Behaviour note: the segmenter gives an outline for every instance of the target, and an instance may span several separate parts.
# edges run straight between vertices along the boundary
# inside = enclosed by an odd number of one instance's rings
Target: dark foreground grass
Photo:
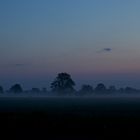
[[[114,101],[102,103],[97,103],[91,104],[88,99],[84,104],[82,100],[79,104],[77,100],[74,101],[70,100],[69,99],[69,103],[65,100],[65,103],[59,100],[54,102],[53,100],[49,103],[45,104],[42,100],[41,103],[37,101],[31,103],[32,105],[32,109],[26,99],[26,104],[21,106],[22,101],[18,100],[18,102],[11,102],[7,105],[4,100],[0,102],[1,107],[0,108],[0,136],[4,136],[5,138],[10,137],[10,139],[36,139],[59,140],[87,140],[94,139],[92,140],[101,139],[140,139],[140,102],[127,102],[121,101],[118,105],[118,101],[114,102]],[[70,105],[70,101],[73,103]],[[41,108],[44,107],[44,109]]]
[[[13,138],[20,139],[22,138],[27,139],[33,138],[44,139],[86,139],[84,140],[91,139],[111,139],[120,138],[118,139],[124,138],[126,139],[131,137],[132,138],[140,138],[140,118],[138,117],[126,116],[128,117],[118,116],[103,116],[93,117],[95,116],[90,117],[77,115],[63,114],[48,114],[45,112],[13,112],[9,113],[1,112],[0,115],[0,122],[1,134],[5,133],[6,135],[4,136],[9,136],[9,133]]]

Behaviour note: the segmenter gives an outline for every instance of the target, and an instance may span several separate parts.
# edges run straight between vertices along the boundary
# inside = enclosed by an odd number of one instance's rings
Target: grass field
[[[11,132],[11,137],[28,139],[26,138],[32,137],[30,138],[57,139],[108,139],[122,138],[126,139],[131,137],[132,138],[138,138],[140,133],[140,102],[139,98],[94,98],[78,98],[62,97],[56,98],[48,97],[42,98],[44,97],[36,98],[22,98],[20,97],[16,98],[0,98],[0,122],[1,134],[7,133],[6,137]]]

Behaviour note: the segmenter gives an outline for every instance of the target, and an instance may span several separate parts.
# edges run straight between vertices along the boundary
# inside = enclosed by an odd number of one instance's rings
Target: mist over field
[[[18,140],[25,136],[25,139],[29,139],[66,140],[89,140],[91,136],[92,140],[115,138],[127,140],[128,138],[133,140],[136,134],[140,140],[140,46],[140,0],[0,0],[0,131],[0,135],[6,133],[3,137],[9,136],[15,140],[19,134]],[[14,137],[10,134],[11,130]],[[31,134],[31,138],[27,137]],[[124,138],[121,137],[123,134]]]
[[[68,93],[67,93],[64,95],[60,95],[57,93],[22,93],[18,94],[12,93],[8,94],[10,93],[3,93],[5,94],[0,94],[0,98],[5,97],[9,98],[12,97],[21,97],[25,98],[23,97],[31,98],[29,97],[33,98],[31,97],[36,98],[36,97],[45,98],[55,98],[60,99],[58,98],[62,99],[60,98],[64,99],[67,98],[65,99],[69,98],[69,99],[73,98],[78,99],[83,98],[81,99],[92,98],[90,99],[98,98],[105,99],[110,98],[108,99],[115,98],[131,98],[129,99],[133,98],[131,99],[136,98],[140,98],[140,94],[138,93],[134,93],[128,94],[130,93],[126,94],[128,93],[122,94],[123,93],[111,94],[102,93],[104,94],[99,94],[85,95],[87,94],[80,96],[82,95],[72,95]]]

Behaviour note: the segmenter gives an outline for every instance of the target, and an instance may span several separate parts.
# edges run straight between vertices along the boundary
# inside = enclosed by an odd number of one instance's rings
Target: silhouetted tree
[[[74,92],[74,90],[75,82],[72,80],[70,75],[66,73],[59,73],[55,80],[51,83],[51,88],[53,92],[62,93],[62,94],[66,93],[70,93]]]
[[[2,86],[0,86],[0,93],[4,93],[4,90]]]
[[[104,84],[100,83],[99,83],[95,89],[95,92],[98,93],[106,93],[107,91],[107,90]]]
[[[90,94],[94,93],[93,92],[93,87],[90,85],[83,85],[79,92],[80,92],[81,95]]]
[[[16,84],[14,85],[10,88],[10,92],[15,93],[19,93],[23,92],[23,90],[20,84]]]

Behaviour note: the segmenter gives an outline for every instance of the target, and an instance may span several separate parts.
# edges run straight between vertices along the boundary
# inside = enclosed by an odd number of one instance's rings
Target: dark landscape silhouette
[[[12,85],[10,89],[8,90],[4,90],[4,89],[1,85],[0,88],[0,92],[1,94],[8,93],[16,93],[14,94],[23,93],[34,93],[39,95],[41,93],[45,93],[49,95],[54,95],[63,96],[67,95],[72,96],[78,96],[95,95],[103,95],[101,94],[108,95],[125,94],[131,94],[140,93],[140,89],[132,88],[133,87],[118,88],[118,89],[113,85],[106,87],[104,83],[100,83],[95,86],[95,88],[93,88],[93,86],[89,84],[83,84],[79,90],[76,90],[75,87],[76,84],[71,77],[71,75],[67,73],[59,73],[50,86],[50,90],[49,90],[46,88],[45,87],[41,89],[37,87],[33,87],[32,89],[28,90],[24,90],[20,84],[16,84]]]
[[[0,86],[0,91],[1,95],[9,95],[7,96],[0,96],[0,128],[4,130],[5,128],[7,132],[12,132],[13,135],[16,131],[16,136],[24,138],[29,137],[34,138],[54,140],[65,139],[73,139],[80,140],[97,139],[120,138],[120,136],[126,138],[131,138],[135,136],[139,137],[140,121],[140,99],[136,97],[132,99],[119,96],[114,98],[108,98],[108,95],[135,95],[140,93],[139,89],[128,87],[118,89],[112,85],[106,88],[105,84],[101,83],[97,84],[93,89],[92,85],[86,84],[82,85],[80,89],[76,91],[75,86],[76,84],[69,73],[59,73],[50,85],[50,91],[45,86],[41,89],[34,87],[29,90],[24,90],[20,84],[13,84],[9,90],[4,90],[2,86]],[[21,98],[16,95],[29,95],[33,95],[26,98]],[[43,92],[43,96],[40,96],[34,97],[34,95],[42,95]],[[96,95],[99,95],[99,98],[96,98]],[[10,95],[14,95],[12,99]],[[105,97],[100,97],[101,94]],[[91,98],[86,98],[87,95]],[[77,97],[79,98],[73,98],[73,96]],[[46,98],[43,97],[46,95]],[[49,98],[52,97],[54,96],[54,98]]]

